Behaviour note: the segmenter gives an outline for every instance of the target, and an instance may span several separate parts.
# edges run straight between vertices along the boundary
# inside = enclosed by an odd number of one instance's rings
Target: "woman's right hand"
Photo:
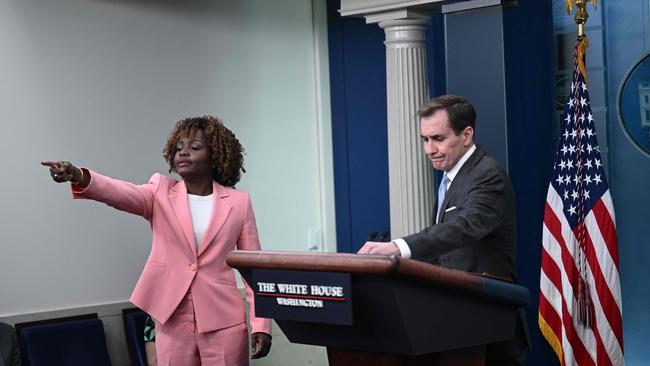
[[[58,183],[71,182],[72,184],[79,185],[83,183],[86,179],[85,175],[81,169],[73,165],[67,161],[42,161],[41,165],[49,167],[50,174],[53,180]]]

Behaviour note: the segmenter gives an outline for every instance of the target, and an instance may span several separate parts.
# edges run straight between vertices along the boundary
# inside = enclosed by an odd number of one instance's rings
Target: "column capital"
[[[428,22],[428,19],[400,19],[396,20],[381,21],[378,25],[385,31],[385,44],[387,47],[394,46],[406,45],[410,44],[414,46],[424,47],[426,40],[426,26]]]
[[[383,29],[395,27],[407,27],[415,29],[422,28],[426,28],[427,25],[430,18],[418,18],[416,19],[410,18],[408,19],[404,19],[386,20],[378,22],[379,27]]]

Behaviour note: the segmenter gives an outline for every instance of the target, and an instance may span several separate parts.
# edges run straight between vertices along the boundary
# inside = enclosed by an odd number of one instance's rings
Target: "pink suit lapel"
[[[180,181],[172,188],[169,197],[170,202],[176,217],[179,222],[188,244],[194,256],[196,256],[196,248],[194,231],[191,218],[191,214],[189,208],[187,189],[184,182]]]
[[[225,223],[233,206],[232,205],[229,193],[226,189],[215,181],[213,184],[212,217],[209,224],[203,239],[199,246],[198,255],[199,256],[213,243],[215,238]]]

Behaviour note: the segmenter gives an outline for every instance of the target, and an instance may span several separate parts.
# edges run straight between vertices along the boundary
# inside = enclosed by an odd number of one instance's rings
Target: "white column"
[[[378,25],[385,30],[386,39],[388,136],[390,212],[391,236],[397,238],[419,231],[430,224],[433,208],[433,190],[432,167],[423,152],[419,129],[420,123],[416,112],[421,105],[429,99],[426,64],[426,42],[425,30],[428,20],[421,17],[414,19],[381,20]]]

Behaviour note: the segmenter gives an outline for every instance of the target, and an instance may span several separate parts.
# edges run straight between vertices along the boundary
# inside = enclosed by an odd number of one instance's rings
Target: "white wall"
[[[68,186],[50,182],[47,170],[38,165],[42,159],[65,159],[115,177],[144,183],[154,171],[167,172],[161,151],[170,128],[181,118],[209,113],[221,117],[236,134],[247,150],[245,175],[238,187],[251,193],[264,249],[276,250],[307,250],[307,232],[311,227],[320,231],[327,250],[335,250],[327,64],[327,45],[324,36],[324,5],[316,0],[314,16],[310,0],[204,0],[55,0],[4,0],[0,2],[0,124],[3,138],[0,147],[0,316],[127,300],[141,271],[150,247],[150,231],[146,221],[94,202],[72,201]]]

